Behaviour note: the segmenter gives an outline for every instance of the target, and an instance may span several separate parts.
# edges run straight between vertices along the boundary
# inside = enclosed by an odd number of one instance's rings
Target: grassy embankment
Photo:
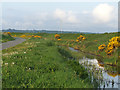
[[[0,42],[4,43],[5,42],[15,40],[12,36],[6,33],[4,33],[2,34],[1,32],[0,37]]]
[[[116,33],[112,33],[96,34],[60,34],[61,39],[62,40],[58,42],[55,38],[55,34],[49,34],[37,33],[37,35],[43,36],[43,37],[53,41],[58,45],[61,45],[63,48],[65,45],[65,48],[71,47],[76,48],[80,50],[80,53],[72,52],[72,54],[75,58],[79,58],[77,59],[84,57],[82,56],[86,56],[90,58],[96,58],[101,61],[104,62],[104,63],[109,65],[110,63],[110,65],[114,64],[115,65],[120,66],[120,59],[119,60],[118,56],[120,57],[120,55],[117,54],[120,54],[119,51],[120,51],[119,48],[113,50],[115,51],[110,55],[107,55],[106,51],[105,53],[106,48],[102,51],[98,51],[98,47],[102,44],[105,44],[107,46],[110,41],[109,40],[114,37],[119,36],[118,34],[120,33],[114,32]],[[84,41],[80,42],[76,42],[77,37],[79,37],[81,35],[85,36],[86,39]],[[93,56],[90,55],[89,56],[89,52],[91,54],[93,54],[93,55]],[[87,53],[81,53],[81,51],[85,52]],[[28,35],[29,35],[29,33],[25,34]],[[94,55],[96,55],[98,55],[98,56],[94,56]],[[14,35],[16,34],[15,32]],[[97,57],[99,56],[100,56],[101,57]]]
[[[79,49],[81,51],[86,52],[86,54],[90,53],[93,54],[104,57],[102,59],[102,61],[105,63],[110,63],[117,64],[115,63],[120,61],[118,61],[118,53],[119,49],[115,49],[113,53],[111,55],[107,55],[106,51],[105,53],[106,47],[105,50],[101,51],[98,51],[98,47],[102,44],[105,44],[107,46],[109,42],[109,40],[113,37],[117,36],[119,34],[117,33],[108,33],[110,34],[104,33],[106,34],[84,34],[82,35],[86,37],[86,40],[85,40],[81,42],[77,42],[75,41],[80,34],[61,34],[61,38],[62,40],[57,44],[64,46],[68,45],[67,46]],[[116,63],[119,65],[120,65],[119,63]],[[79,52],[79,54],[78,57],[80,54]]]
[[[3,51],[3,63],[2,67],[3,75],[3,88],[18,87],[22,88],[24,87],[33,88],[31,87],[38,88],[50,88],[48,87],[54,88],[59,87],[63,88],[67,87],[78,88],[88,88],[93,87],[93,84],[90,83],[90,79],[88,78],[88,74],[83,67],[73,60],[68,60],[68,58],[70,59],[74,59],[71,54],[66,50],[62,48],[59,48],[54,41],[51,41],[51,40],[47,38],[51,36],[46,34],[43,34],[43,38],[45,35],[46,37],[42,39],[33,38],[29,39],[23,43],[11,48],[4,50]]]

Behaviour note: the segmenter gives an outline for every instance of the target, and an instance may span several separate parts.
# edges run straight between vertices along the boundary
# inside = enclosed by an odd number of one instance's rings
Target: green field
[[[111,55],[107,55],[105,51],[104,50],[99,52],[98,51],[98,47],[102,44],[106,44],[106,46],[109,42],[109,39],[118,35],[118,33],[114,33],[96,34],[60,34],[61,40],[59,41],[55,38],[55,34],[39,33],[25,33],[27,34],[19,33],[12,33],[12,35],[17,35],[15,36],[20,37],[22,35],[38,35],[43,37],[41,38],[35,38],[33,37],[29,38],[25,37],[26,41],[16,46],[2,51],[3,62],[2,67],[2,72],[3,88],[12,88],[10,87],[17,88],[34,88],[84,88],[91,88],[96,87],[98,86],[96,82],[94,82],[94,84],[90,82],[92,77],[88,77],[88,73],[83,66],[80,65],[76,60],[80,58],[83,58],[83,55],[92,54],[97,58],[102,57],[102,61],[105,63],[110,63],[118,65],[116,66],[120,65],[118,59],[118,49],[115,50]],[[67,47],[78,47],[80,51],[85,53],[79,53],[70,51]],[[76,42],[76,38],[81,35],[86,36],[86,40],[80,42]]]

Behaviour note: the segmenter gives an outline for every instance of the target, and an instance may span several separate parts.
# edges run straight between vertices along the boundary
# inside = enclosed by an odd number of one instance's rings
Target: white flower
[[[24,53],[26,53],[25,51]]]
[[[5,63],[5,65],[8,65],[8,63]]]
[[[13,65],[16,63],[12,62]]]

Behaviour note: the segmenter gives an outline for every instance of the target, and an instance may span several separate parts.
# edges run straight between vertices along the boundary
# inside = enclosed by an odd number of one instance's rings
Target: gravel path
[[[15,40],[6,42],[1,44],[0,45],[0,50],[1,50],[15,46],[25,41],[26,41],[26,39],[18,38],[16,36]]]

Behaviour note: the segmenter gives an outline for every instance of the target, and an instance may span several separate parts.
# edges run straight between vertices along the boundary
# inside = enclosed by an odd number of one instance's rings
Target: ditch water
[[[99,84],[98,88],[119,88],[120,90],[120,82],[119,79],[120,81],[120,77],[117,73],[117,70],[116,69],[112,70],[105,69],[107,68],[104,64],[104,63],[99,62],[96,58],[92,59],[88,58],[85,56],[84,55],[82,59],[79,59],[79,63],[85,67],[89,74],[90,77],[91,75],[91,83],[93,83],[93,80],[96,79]],[[79,52],[80,54],[80,51],[79,50],[75,50],[74,48],[69,47],[69,49],[75,52]],[[109,68],[113,69],[115,67],[109,66]]]

